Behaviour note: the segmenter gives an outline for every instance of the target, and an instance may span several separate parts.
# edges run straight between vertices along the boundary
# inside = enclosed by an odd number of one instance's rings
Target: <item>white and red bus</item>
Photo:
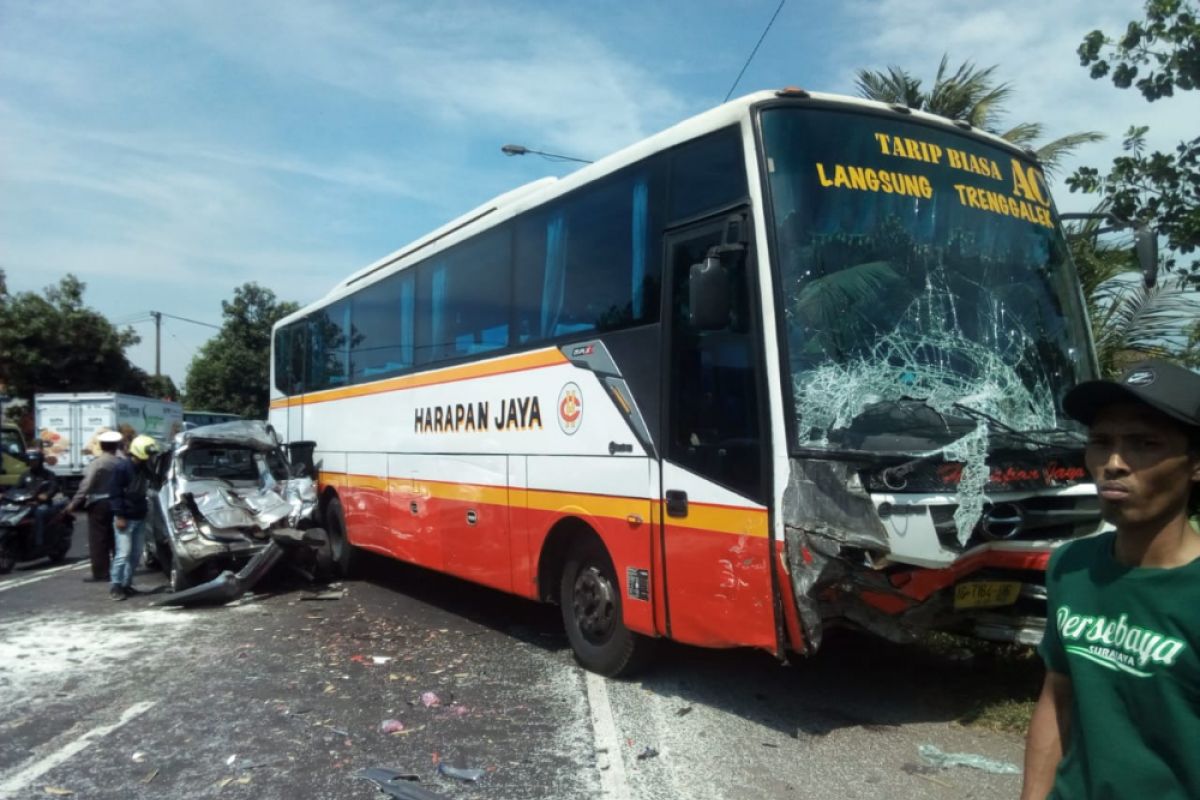
[[[379,553],[533,599],[559,603],[576,656],[587,668],[614,675],[633,667],[657,636],[697,645],[812,653],[828,626],[854,626],[894,638],[936,628],[1000,640],[1036,642],[1044,622],[1043,568],[1055,543],[1099,529],[1098,503],[1082,469],[1080,437],[1057,403],[1067,387],[1096,373],[1081,293],[1042,173],[1030,154],[970,126],[898,107],[791,89],[758,93],[714,108],[560,179],[547,178],[503,195],[339,282],[323,299],[281,321],[274,330],[271,423],[285,441],[314,441],[324,520],[336,563],[347,569],[360,549]]]

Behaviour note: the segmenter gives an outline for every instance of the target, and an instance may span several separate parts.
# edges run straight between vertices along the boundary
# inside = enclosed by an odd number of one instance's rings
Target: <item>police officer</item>
[[[116,431],[107,431],[97,436],[101,453],[86,466],[80,486],[67,507],[68,512],[86,508],[88,516],[88,539],[91,576],[85,580],[91,582],[105,581],[109,578],[110,562],[114,548],[114,538],[108,490],[112,474],[120,459],[118,451],[123,442],[122,434]]]

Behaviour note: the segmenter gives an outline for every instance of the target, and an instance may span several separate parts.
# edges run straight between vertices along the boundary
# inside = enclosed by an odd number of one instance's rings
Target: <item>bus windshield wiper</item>
[[[951,407],[971,418],[984,421],[989,425],[1003,432],[1008,437],[1021,443],[1038,447],[1060,447],[1064,445],[1083,444],[1082,435],[1065,428],[1057,427],[1049,429],[1021,430],[1003,421],[992,415],[956,401]]]

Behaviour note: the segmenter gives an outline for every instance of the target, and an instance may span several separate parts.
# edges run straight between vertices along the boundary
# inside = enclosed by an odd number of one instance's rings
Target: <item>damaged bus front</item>
[[[903,111],[782,98],[759,106],[757,117],[773,270],[790,457],[780,512],[785,543],[783,584],[794,603],[784,616],[805,651],[815,651],[825,627],[850,624],[896,640],[929,629],[951,630],[994,640],[1037,643],[1045,623],[1044,569],[1051,549],[1063,540],[1096,532],[1101,524],[1095,494],[1082,465],[1082,431],[1061,413],[1060,398],[1071,385],[1096,373],[1079,287],[1041,170],[1029,156],[995,139]]]

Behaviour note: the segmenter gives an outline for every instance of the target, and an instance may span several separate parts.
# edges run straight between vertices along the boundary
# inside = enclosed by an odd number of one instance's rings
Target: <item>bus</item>
[[[1083,468],[1081,432],[1059,408],[1064,390],[1098,372],[1082,296],[1043,173],[1031,153],[968,125],[901,107],[795,89],[761,92],[718,106],[559,179],[545,178],[496,198],[338,282],[324,298],[281,320],[274,328],[270,422],[283,440],[311,448],[331,559],[345,571],[366,550],[559,606],[578,662],[599,674],[620,675],[643,664],[656,638],[709,647],[759,647],[780,656],[814,653],[831,627],[852,627],[900,641],[936,629],[1007,642],[1037,643],[1045,622],[1044,569],[1055,545],[1100,530],[1098,500]]]

